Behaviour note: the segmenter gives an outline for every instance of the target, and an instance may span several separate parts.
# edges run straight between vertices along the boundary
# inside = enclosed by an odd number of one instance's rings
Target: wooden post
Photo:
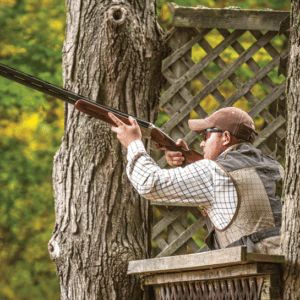
[[[174,140],[181,139],[190,132],[188,126],[188,122],[189,116],[183,119],[180,125],[171,130],[170,135]],[[189,41],[189,36],[184,33],[184,29],[178,28],[171,38],[170,43],[171,48],[175,48],[179,43],[179,47],[185,44]],[[173,64],[171,69],[175,78],[180,78],[188,69],[182,61],[179,59]],[[175,111],[179,109],[186,103],[184,99],[178,93],[171,99],[171,104]],[[178,235],[171,225],[168,228],[168,237],[167,241],[169,245],[171,243],[178,237]],[[187,221],[188,223],[187,217],[188,213],[186,209],[186,211],[182,213],[180,217],[177,219],[181,224],[185,228],[187,228]],[[185,244],[174,253],[178,255],[182,254],[186,254],[186,250],[187,246]],[[185,87],[190,91],[190,85],[188,82]],[[176,42],[176,46],[172,47],[172,44]]]

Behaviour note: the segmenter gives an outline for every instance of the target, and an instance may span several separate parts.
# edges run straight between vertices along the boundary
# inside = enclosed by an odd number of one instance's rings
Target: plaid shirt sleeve
[[[180,167],[169,169],[161,169],[147,153],[141,141],[135,141],[130,144],[128,148],[127,158],[128,162],[126,170],[129,179],[139,194],[145,198],[154,201],[164,202],[167,204],[183,203],[187,205],[198,205],[206,210],[214,225],[218,228],[224,228],[230,221],[234,214],[237,204],[237,196],[234,185],[226,172],[213,161],[204,159],[189,165],[184,168]]]

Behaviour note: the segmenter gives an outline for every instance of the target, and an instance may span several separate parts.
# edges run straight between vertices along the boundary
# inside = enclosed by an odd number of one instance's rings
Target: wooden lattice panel
[[[259,125],[259,134],[253,144],[265,154],[272,156],[284,164],[285,148],[285,80],[288,52],[287,48],[289,35],[287,26],[280,26],[279,21],[283,20],[290,14],[286,12],[264,12],[236,10],[226,9],[222,20],[222,11],[197,8],[181,8],[174,5],[171,8],[174,18],[174,24],[185,27],[176,27],[171,30],[168,42],[172,53],[162,62],[162,72],[167,81],[164,92],[161,97],[160,105],[162,109],[170,118],[161,128],[175,140],[182,138],[191,148],[201,152],[199,137],[189,129],[187,120],[191,118],[191,113],[198,118],[205,118],[218,109],[233,106],[242,106]],[[179,238],[183,236],[189,236],[190,227],[187,226],[187,216],[191,208],[178,207],[175,211],[168,207],[160,208],[166,218],[180,211],[180,216],[175,220],[177,228],[162,218],[154,227],[153,240],[160,249],[158,256],[165,256],[186,253],[187,245],[194,252],[200,251],[191,238]],[[243,18],[243,13],[248,22],[239,25],[234,22],[234,18]],[[162,167],[167,167],[166,157],[161,157],[157,163]],[[218,25],[223,28],[205,28],[207,23]],[[201,51],[200,59],[195,61],[195,51]],[[201,217],[196,217],[197,223],[202,224]],[[206,22],[203,18],[206,14],[210,15]],[[189,24],[197,24],[198,28],[194,28]],[[196,83],[202,88],[194,89]],[[162,238],[162,233],[167,234],[167,238]],[[215,15],[215,20],[211,20],[211,16]],[[198,18],[196,14],[200,14],[202,18]]]
[[[155,256],[158,257],[170,256],[175,254],[179,254],[186,253],[186,247],[181,247],[184,245],[188,245],[192,252],[197,252],[201,249],[197,244],[192,237],[197,231],[205,225],[205,220],[198,209],[195,207],[176,207],[156,206],[155,209],[159,210],[159,211],[163,217],[160,221],[156,223],[152,230],[152,238],[153,242],[157,245],[160,250],[159,254]],[[188,227],[187,220],[187,215],[189,211],[192,214],[196,220],[193,224]]]
[[[263,33],[258,30],[235,30],[231,32],[227,29],[215,29],[224,39],[213,48],[208,41],[212,29],[176,28],[169,40],[169,44],[173,51],[171,55],[163,61],[163,73],[168,82],[167,88],[161,98],[161,106],[171,119],[162,126],[163,131],[169,132],[174,139],[183,138],[187,143],[199,151],[198,138],[195,132],[191,132],[188,128],[187,123],[191,111],[195,111],[199,118],[205,118],[211,113],[203,108],[202,101],[211,95],[218,106],[214,111],[226,107],[236,105],[241,98],[249,109],[248,113],[253,118],[260,116],[263,120],[264,124],[254,144],[265,154],[284,159],[274,148],[276,138],[284,143],[285,130],[284,126],[285,122],[284,116],[276,114],[277,101],[284,105],[285,79],[282,74],[280,84],[273,82],[268,74],[275,70],[281,61],[286,61],[288,50],[279,51],[272,45],[272,41],[276,36],[278,44],[278,32],[270,31]],[[207,53],[199,62],[195,63],[191,57],[192,49],[196,44]],[[222,58],[222,54],[228,48],[234,49],[238,57],[229,64]],[[253,57],[263,48],[268,61],[262,68]],[[250,34],[256,41],[247,49],[239,42],[245,33]],[[235,73],[240,71],[245,65],[254,75],[245,82]],[[226,99],[219,88],[225,81],[229,81],[233,87],[231,94]],[[267,94],[264,98],[255,96],[254,91],[257,85],[264,85]],[[204,87],[194,95],[191,90],[192,81],[198,79]],[[214,78],[209,79],[206,75],[210,68],[216,67],[220,70]],[[164,157],[158,162],[162,167],[166,166],[166,161]],[[288,37],[287,33],[281,39]],[[183,36],[185,41],[181,40]]]

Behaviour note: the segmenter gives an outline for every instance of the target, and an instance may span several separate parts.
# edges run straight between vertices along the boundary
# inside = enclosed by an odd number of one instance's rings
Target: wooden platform
[[[248,253],[245,246],[195,254],[166,257],[135,261],[130,262],[128,268],[128,274],[141,274],[143,285],[153,285],[156,295],[156,299],[166,300],[167,299],[265,299],[280,299],[280,282],[281,264],[284,263],[284,256],[278,255],[267,255],[255,253]]]

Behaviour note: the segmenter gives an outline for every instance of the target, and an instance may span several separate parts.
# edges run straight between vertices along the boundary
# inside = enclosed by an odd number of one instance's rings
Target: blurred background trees
[[[0,170],[0,299],[60,299],[59,283],[55,273],[55,267],[48,254],[47,246],[55,222],[51,173],[53,162],[53,155],[59,146],[63,131],[63,103],[35,91],[31,90],[11,81],[0,78]],[[23,0],[0,0],[0,62],[16,69],[61,86],[62,84],[61,50],[64,39],[65,5],[62,0]]]
[[[60,101],[0,77],[0,184],[0,299],[31,299],[60,299],[59,283],[55,273],[55,267],[48,254],[47,246],[54,224],[54,208],[51,175],[54,155],[60,144],[63,133],[63,103]],[[61,49],[63,44],[66,9],[64,0],[0,0],[0,62],[11,67],[62,87]],[[261,0],[238,1],[190,0],[173,0],[176,4],[184,6],[196,6],[200,4],[207,7],[220,8],[231,6],[238,6],[244,9],[270,9],[290,10],[290,1],[286,0],[265,1]],[[172,16],[166,5],[167,0],[157,0],[159,22],[166,31],[172,27]],[[206,54],[195,47],[192,58],[196,63]],[[168,118],[161,109],[156,125],[161,126]],[[207,99],[207,112],[216,109],[213,100]],[[230,95],[230,83],[223,85],[224,97]],[[196,93],[202,88],[201,83],[196,81],[192,83]],[[255,123],[258,129],[263,126],[258,118]],[[210,41],[211,45],[219,38],[217,34]],[[263,89],[254,92],[264,94]],[[246,109],[241,101],[240,107]],[[201,243],[201,235],[197,243]],[[229,56],[234,54],[224,53]]]

